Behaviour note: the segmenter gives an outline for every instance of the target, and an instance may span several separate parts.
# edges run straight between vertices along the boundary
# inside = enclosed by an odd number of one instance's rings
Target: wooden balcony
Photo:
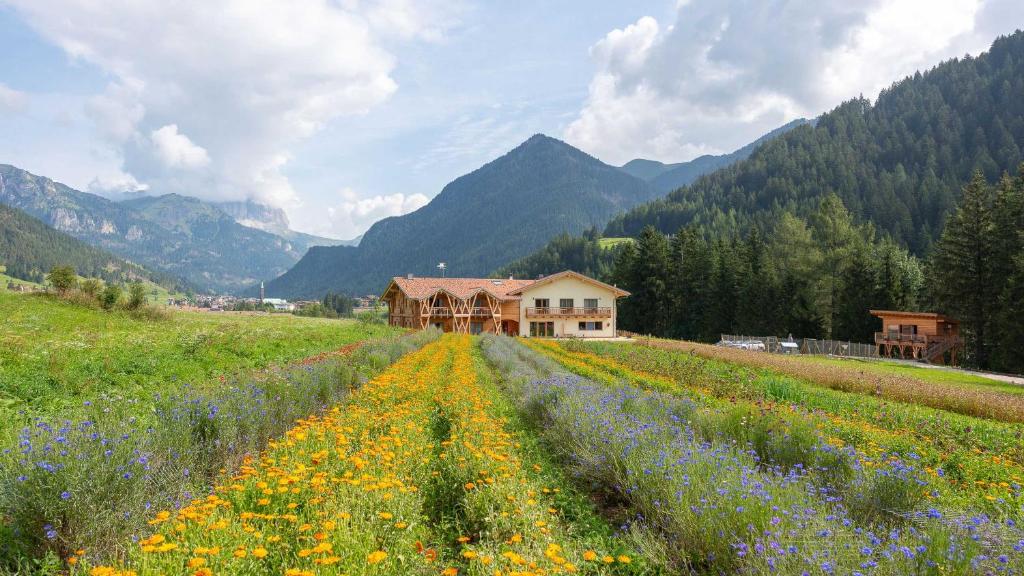
[[[548,307],[546,308],[526,308],[526,316],[529,318],[612,318],[612,307]]]

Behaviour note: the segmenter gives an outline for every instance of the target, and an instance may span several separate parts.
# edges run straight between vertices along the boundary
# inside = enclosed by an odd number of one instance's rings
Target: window
[[[548,314],[550,304],[549,299],[545,298],[538,298],[534,300],[534,304],[537,312],[540,314]]]
[[[574,300],[571,298],[566,299],[565,297],[560,300],[560,307],[564,309],[572,309],[574,306]]]
[[[537,337],[549,337],[554,336],[554,322],[530,322],[530,336]]]
[[[584,307],[589,310],[596,310],[598,307],[598,299],[594,298],[584,299]]]
[[[470,322],[470,333],[475,335],[483,333],[483,322]]]
[[[589,321],[585,322],[581,321],[578,326],[579,331],[599,331],[603,329],[603,323],[599,321]]]

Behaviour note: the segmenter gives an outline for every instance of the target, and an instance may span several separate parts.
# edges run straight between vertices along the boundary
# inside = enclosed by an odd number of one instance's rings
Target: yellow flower
[[[592,550],[588,550],[584,552],[583,556],[584,560],[588,561],[592,561],[596,560],[598,556],[596,552]]]
[[[254,549],[252,553],[254,557],[262,559],[268,555],[268,551],[263,547],[259,547]]]
[[[631,562],[631,558],[629,556],[623,555],[618,555],[617,560],[621,563],[628,564]]]
[[[382,561],[387,557],[387,553],[381,550],[378,550],[371,553],[367,556],[367,562],[370,564],[376,564]]]

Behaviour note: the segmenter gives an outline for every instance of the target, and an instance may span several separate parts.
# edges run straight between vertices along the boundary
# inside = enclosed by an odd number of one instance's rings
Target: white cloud
[[[191,169],[204,167],[210,163],[210,159],[206,150],[193,142],[185,135],[179,133],[177,125],[169,124],[151,132],[151,138],[157,158],[168,168],[176,168]]]
[[[818,2],[795,0],[767,3],[756,0],[694,0],[677,4],[675,22],[665,27],[649,17],[610,32],[593,46],[590,53],[597,67],[584,108],[564,132],[567,140],[605,160],[619,164],[637,156],[676,162],[704,153],[730,151],[797,116],[813,117],[858,94],[874,98],[879,90],[909,74],[952,57],[984,50],[998,34],[1011,32],[1024,18],[1024,4],[1008,0],[825,0]]]
[[[11,88],[0,82],[0,111],[12,113],[17,112],[21,112],[27,109],[29,99],[26,93]]]
[[[416,193],[408,195],[398,193],[361,198],[351,189],[347,188],[340,191],[341,201],[337,206],[328,207],[326,213],[329,223],[321,232],[339,238],[351,238],[363,233],[375,222],[383,218],[410,213],[426,205],[430,201],[424,194]]]
[[[416,2],[397,0],[356,1],[314,0],[221,1],[191,0],[169,3],[162,0],[8,0],[42,36],[63,48],[70,55],[99,67],[114,77],[106,91],[92,98],[86,110],[123,160],[123,171],[158,193],[176,192],[218,200],[250,198],[277,206],[293,206],[301,202],[283,171],[296,144],[339,116],[362,114],[386,100],[398,87],[391,74],[396,62],[384,45],[389,40],[439,39],[452,18],[447,11],[438,16]]]

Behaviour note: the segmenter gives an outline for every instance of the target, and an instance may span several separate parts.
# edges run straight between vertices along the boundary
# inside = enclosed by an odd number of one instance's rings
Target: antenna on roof
[[[445,277],[446,265],[447,264],[443,262],[439,262],[441,263],[438,263],[437,268],[441,270],[443,279]]]

